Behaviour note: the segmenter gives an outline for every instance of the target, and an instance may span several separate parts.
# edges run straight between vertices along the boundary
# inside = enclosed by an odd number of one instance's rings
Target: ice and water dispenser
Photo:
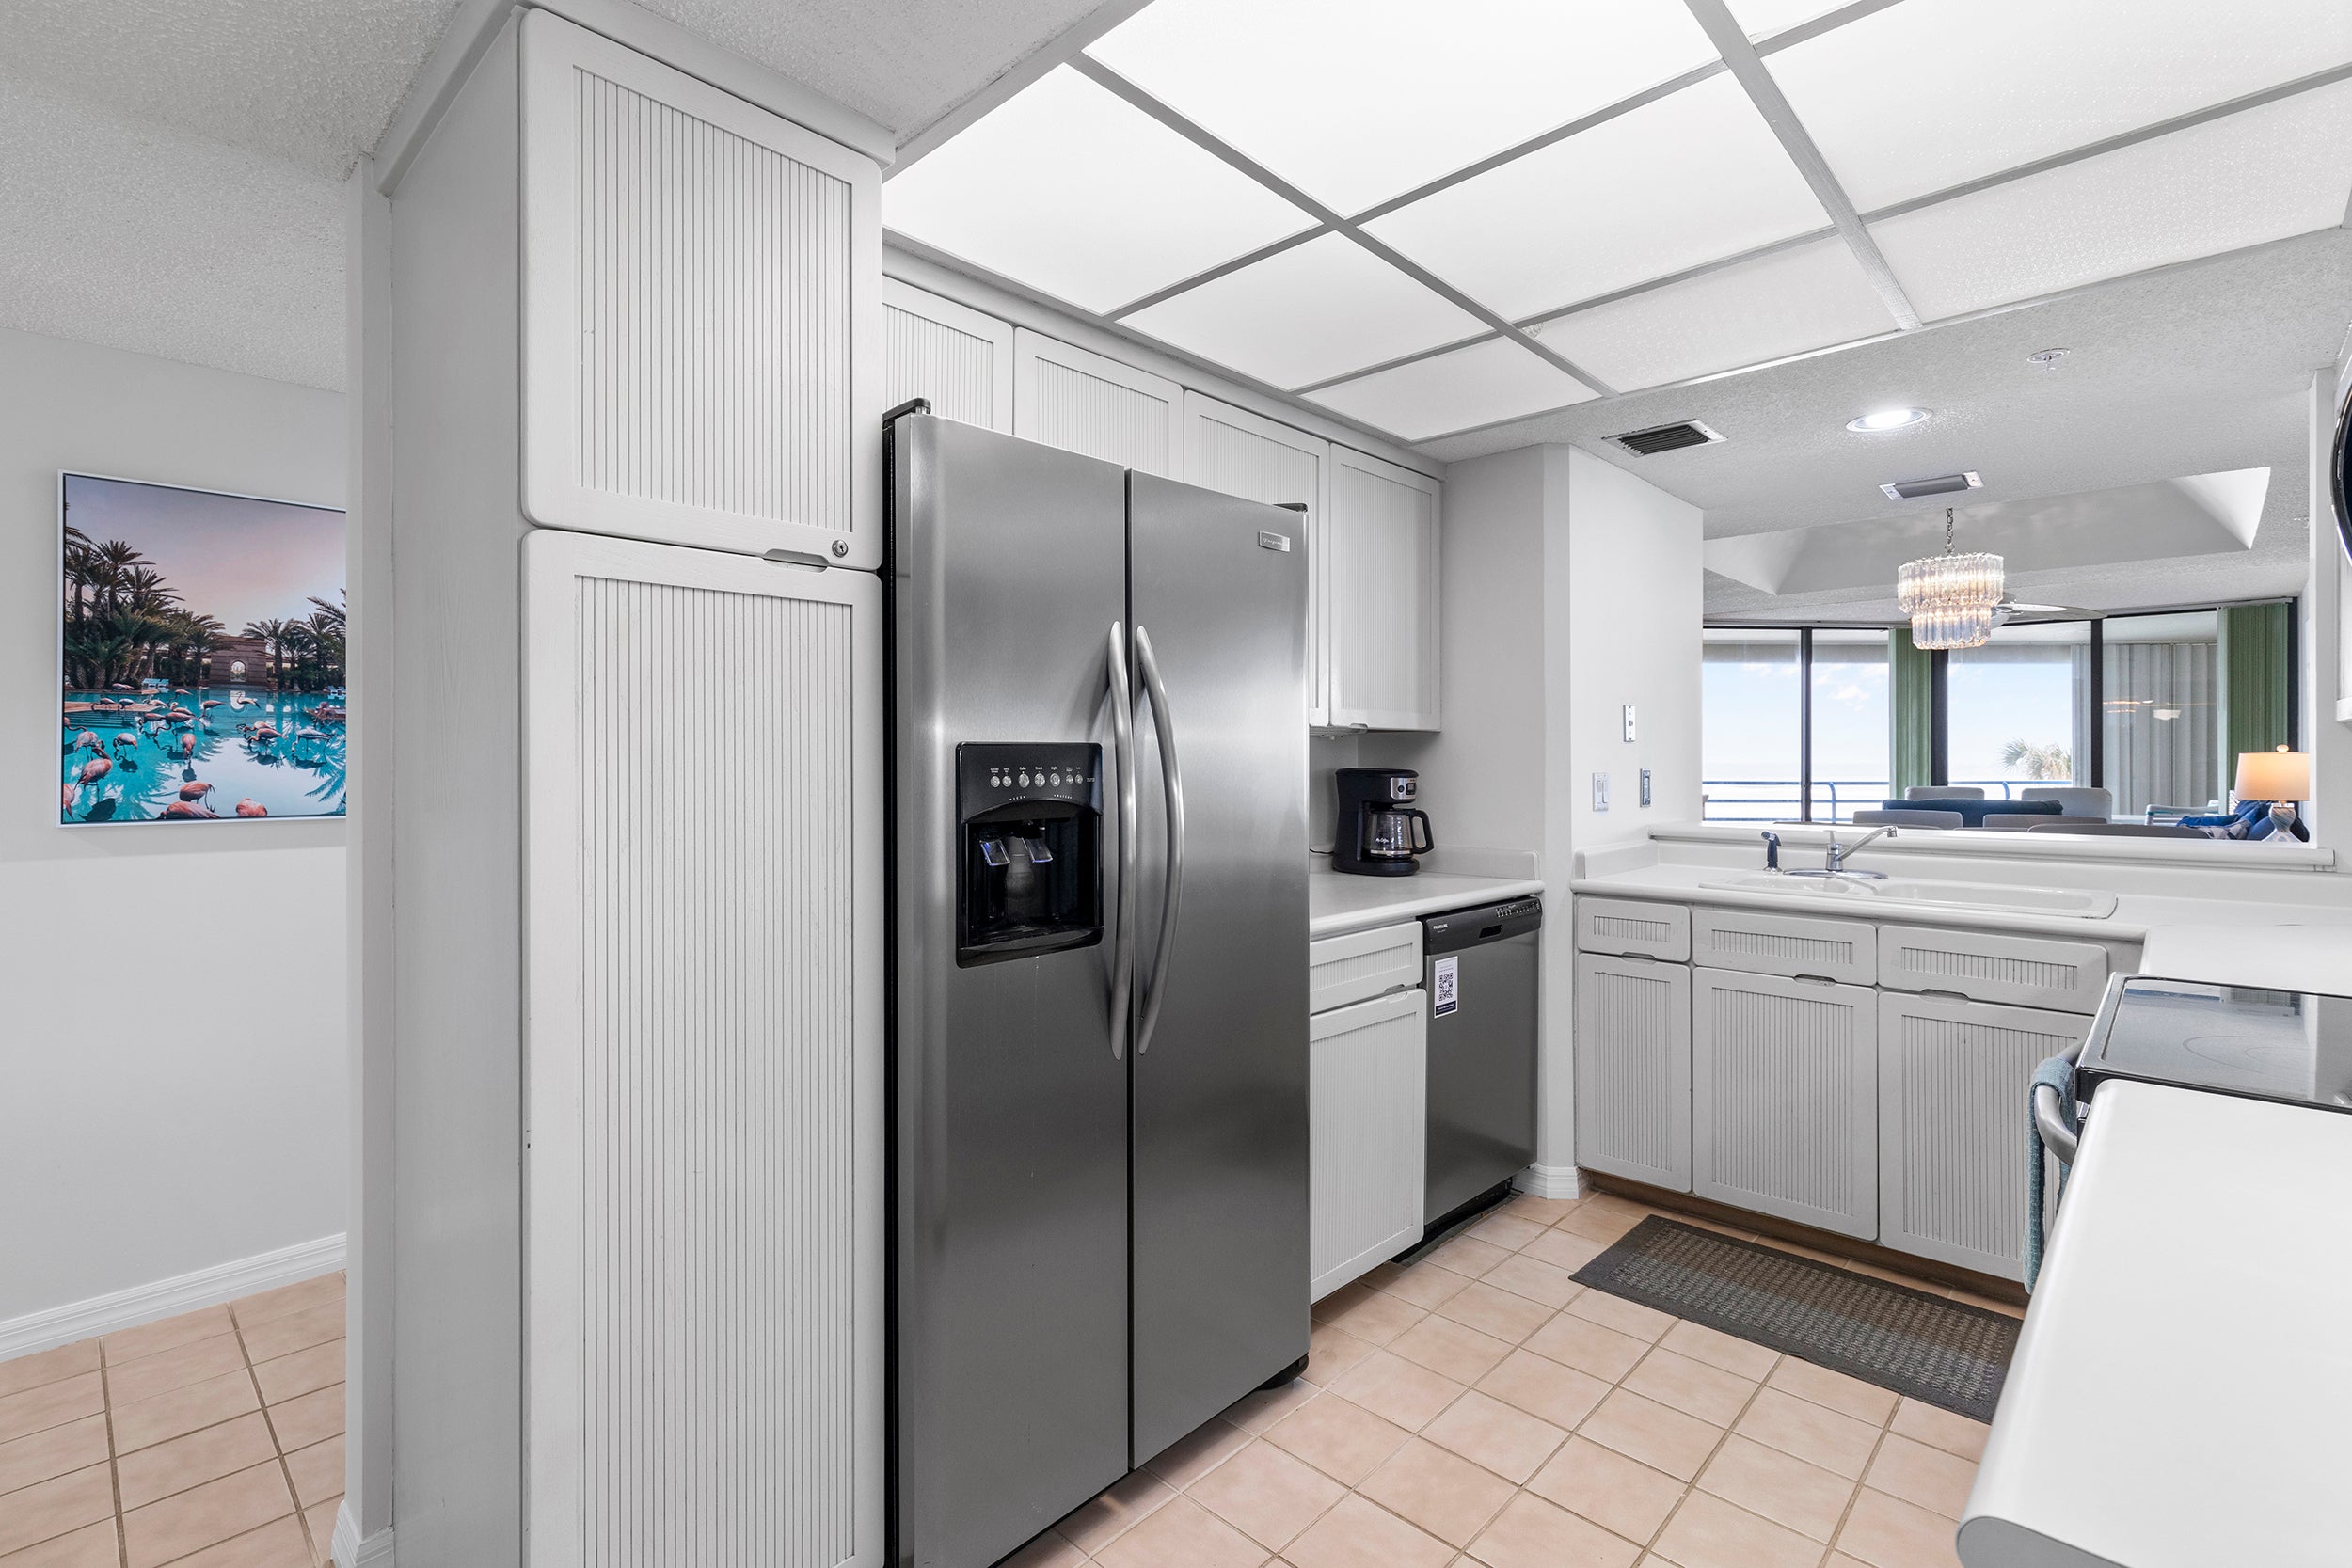
[[[1098,943],[1102,931],[1100,876],[1100,746],[1084,743],[963,743],[957,750],[960,853],[958,964],[971,966]]]

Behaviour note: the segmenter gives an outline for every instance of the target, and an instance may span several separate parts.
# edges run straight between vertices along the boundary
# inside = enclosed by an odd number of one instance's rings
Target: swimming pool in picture
[[[60,822],[73,825],[166,820],[189,822],[341,816],[346,811],[346,728],[341,690],[296,693],[231,685],[141,692],[65,690],[62,707]]]

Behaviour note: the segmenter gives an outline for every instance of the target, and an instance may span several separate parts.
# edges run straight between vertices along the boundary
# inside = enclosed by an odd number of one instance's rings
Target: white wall
[[[1450,465],[1442,526],[1444,729],[1434,736],[1367,735],[1359,744],[1365,764],[1416,767],[1440,844],[1537,850],[1547,883],[1538,1164],[1557,1169],[1573,1164],[1571,1075],[1574,954],[1567,886],[1578,852],[1641,838],[1653,824],[1695,819],[1700,814],[1700,699],[1703,591],[1702,513],[1605,461],[1575,448],[1543,445]],[[1611,811],[1591,810],[1590,774],[1612,775]],[[1622,740],[1622,705],[1637,705],[1637,740]],[[1639,770],[1653,770],[1653,805],[1639,805]]]
[[[342,1233],[345,1210],[343,824],[332,821],[67,830],[56,825],[57,471],[67,469],[340,505],[345,489],[343,406],[341,395],[54,339],[0,330],[0,908],[7,925],[0,967],[0,1323]]]

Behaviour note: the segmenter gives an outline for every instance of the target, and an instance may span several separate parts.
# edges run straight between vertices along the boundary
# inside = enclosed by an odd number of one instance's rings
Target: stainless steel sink
[[[2054,915],[2088,919],[2111,917],[2119,901],[2114,894],[2055,888],[1902,879],[1880,879],[1842,876],[1754,874],[1702,883],[1709,890],[1808,897],[1834,903],[1965,909],[1991,911]]]

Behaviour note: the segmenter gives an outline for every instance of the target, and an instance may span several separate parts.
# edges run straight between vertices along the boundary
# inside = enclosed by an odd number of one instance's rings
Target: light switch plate
[[[1623,741],[1629,743],[1636,741],[1636,711],[1635,705],[1628,704],[1623,705]]]
[[[1604,772],[1597,772],[1591,775],[1592,809],[1598,814],[1609,811],[1609,775]]]
[[[1652,806],[1652,784],[1651,770],[1645,768],[1640,770],[1640,805],[1645,808]]]

